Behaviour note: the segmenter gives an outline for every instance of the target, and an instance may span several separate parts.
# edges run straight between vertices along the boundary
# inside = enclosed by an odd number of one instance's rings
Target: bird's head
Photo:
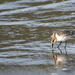
[[[50,38],[50,43],[52,43],[52,44],[56,42],[56,38],[52,35]]]

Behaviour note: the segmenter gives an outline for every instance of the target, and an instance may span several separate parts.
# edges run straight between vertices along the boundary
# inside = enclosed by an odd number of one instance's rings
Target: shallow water
[[[74,70],[75,71],[74,65],[69,66],[69,71],[61,70],[59,73],[59,71],[55,69],[53,61],[52,61],[50,56],[52,53],[51,45],[50,41],[50,37],[53,32],[53,31],[61,29],[74,30],[75,30],[75,9],[75,0],[37,0],[6,0],[8,1],[1,0],[0,3],[0,73],[1,73],[0,75],[21,75],[42,75],[58,75],[62,74],[67,75],[73,75],[75,74]],[[65,52],[64,46],[64,42],[61,46],[60,49],[62,50],[62,54],[66,55],[66,56],[67,57],[72,58],[74,61],[75,57],[75,50],[74,52],[75,46],[75,36],[68,40],[67,48],[67,52],[68,56],[67,56]],[[57,47],[58,43],[55,43],[54,48],[54,53],[57,54],[61,54],[59,49]],[[10,69],[10,73],[9,71]]]

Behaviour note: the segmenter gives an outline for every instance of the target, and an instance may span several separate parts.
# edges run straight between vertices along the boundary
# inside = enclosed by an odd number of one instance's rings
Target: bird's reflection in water
[[[74,59],[71,57],[70,56],[70,55],[59,53],[61,54],[55,54],[54,51],[51,55],[51,58],[54,63],[55,63],[55,67],[57,68],[61,68],[63,70],[69,70],[69,66],[72,65],[73,67],[74,63]],[[71,56],[72,56],[72,55],[71,54]]]
[[[56,67],[63,67],[67,66],[68,59],[63,55],[53,54],[52,53],[51,58],[54,62]]]

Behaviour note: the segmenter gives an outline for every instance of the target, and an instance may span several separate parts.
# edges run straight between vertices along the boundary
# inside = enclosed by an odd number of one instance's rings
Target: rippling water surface
[[[1,73],[0,75],[37,75],[61,75],[74,75],[75,73],[75,69],[73,64],[70,66],[68,67],[70,68],[69,71],[65,71],[60,70],[60,72],[54,68],[54,64],[50,56],[52,53],[51,45],[50,41],[50,37],[53,32],[54,31],[60,29],[75,30],[75,0],[10,0],[4,1],[6,0],[1,0],[0,3],[0,73]],[[61,48],[63,55],[65,55],[70,59],[75,60],[75,40],[75,36],[68,40],[67,49],[67,56],[64,49],[64,43],[62,44],[60,48]],[[54,53],[57,54],[61,54],[59,49],[55,47],[57,47],[58,43],[56,43],[54,47]]]

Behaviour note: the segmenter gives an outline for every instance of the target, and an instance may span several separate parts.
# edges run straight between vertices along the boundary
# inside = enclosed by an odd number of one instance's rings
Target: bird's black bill
[[[52,44],[52,49],[54,45],[55,44]]]

